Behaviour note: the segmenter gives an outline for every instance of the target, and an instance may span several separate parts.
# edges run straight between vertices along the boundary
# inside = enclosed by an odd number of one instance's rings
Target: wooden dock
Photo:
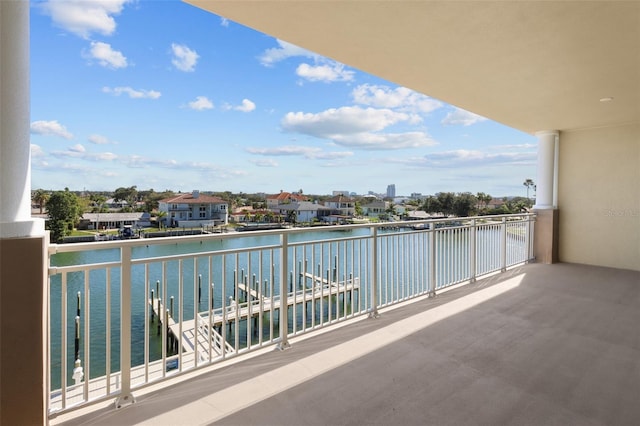
[[[166,313],[162,322],[167,324],[171,337],[181,343],[183,353],[197,352],[201,356],[209,357],[209,353],[213,353],[217,356],[222,356],[224,346],[224,353],[234,353],[234,348],[229,343],[224,341],[219,331],[222,326],[238,321],[248,320],[264,314],[276,312],[280,310],[282,303],[280,295],[271,295],[267,296],[243,283],[237,283],[237,289],[246,296],[247,301],[239,303],[232,299],[228,305],[223,308],[216,308],[211,310],[211,319],[208,311],[198,313],[195,319],[183,321],[182,326],[171,317],[160,301],[155,298],[149,300],[154,316],[159,310]],[[287,307],[299,304],[309,303],[329,297],[345,294],[350,294],[361,287],[359,278],[354,278],[341,282],[332,282],[325,278],[306,273],[300,276],[311,280],[312,286],[287,293]]]
[[[167,327],[167,342],[173,344],[176,351],[181,346],[180,353],[144,365],[132,367],[131,374],[131,386],[135,387],[173,374],[174,366],[177,371],[180,360],[183,366],[191,366],[212,362],[225,356],[235,354],[235,347],[224,340],[218,330],[237,321],[250,320],[264,314],[279,311],[282,305],[280,295],[264,295],[259,291],[239,282],[236,288],[247,296],[248,301],[239,303],[232,299],[227,306],[211,310],[211,319],[208,311],[198,313],[194,319],[178,322],[170,315],[170,309],[165,306],[162,300],[152,297],[148,299],[154,321],[149,326]],[[50,399],[51,410],[62,409],[63,393],[66,407],[112,394],[120,388],[120,371],[109,375],[90,379],[87,385],[84,381],[77,385],[67,386],[64,392],[60,389],[51,392]],[[306,273],[299,276],[311,280],[311,286],[304,285],[302,289],[287,292],[287,307],[316,302],[328,297],[351,294],[360,289],[360,278],[351,278],[341,282],[329,281],[325,278]]]

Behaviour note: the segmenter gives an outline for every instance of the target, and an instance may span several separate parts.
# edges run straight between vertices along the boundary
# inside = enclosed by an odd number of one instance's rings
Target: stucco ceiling
[[[189,3],[244,25],[391,81],[529,133],[541,130],[573,130],[640,121],[640,2],[586,1],[427,1],[309,0],[305,1],[239,0],[184,0]],[[610,96],[614,101],[600,102]]]

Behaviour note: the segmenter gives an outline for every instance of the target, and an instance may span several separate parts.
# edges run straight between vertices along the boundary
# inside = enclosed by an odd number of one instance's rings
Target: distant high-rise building
[[[395,184],[391,184],[387,186],[386,195],[389,198],[394,198],[396,195],[396,189]]]

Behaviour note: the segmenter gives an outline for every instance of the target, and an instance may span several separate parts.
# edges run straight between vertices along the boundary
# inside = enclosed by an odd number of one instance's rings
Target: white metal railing
[[[533,256],[533,214],[512,215],[292,229],[57,245],[50,245],[49,289],[50,295],[49,342],[50,411],[52,415],[112,397],[118,408],[134,401],[134,390],[268,345],[288,348],[288,338],[360,315],[378,316],[378,309],[459,284],[529,261]]]

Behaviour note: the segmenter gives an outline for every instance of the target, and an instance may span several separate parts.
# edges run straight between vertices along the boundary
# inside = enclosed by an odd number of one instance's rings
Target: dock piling
[[[153,322],[155,318],[155,311],[152,305],[151,314],[151,321]],[[151,289],[151,303],[153,303],[154,297],[154,289]]]

